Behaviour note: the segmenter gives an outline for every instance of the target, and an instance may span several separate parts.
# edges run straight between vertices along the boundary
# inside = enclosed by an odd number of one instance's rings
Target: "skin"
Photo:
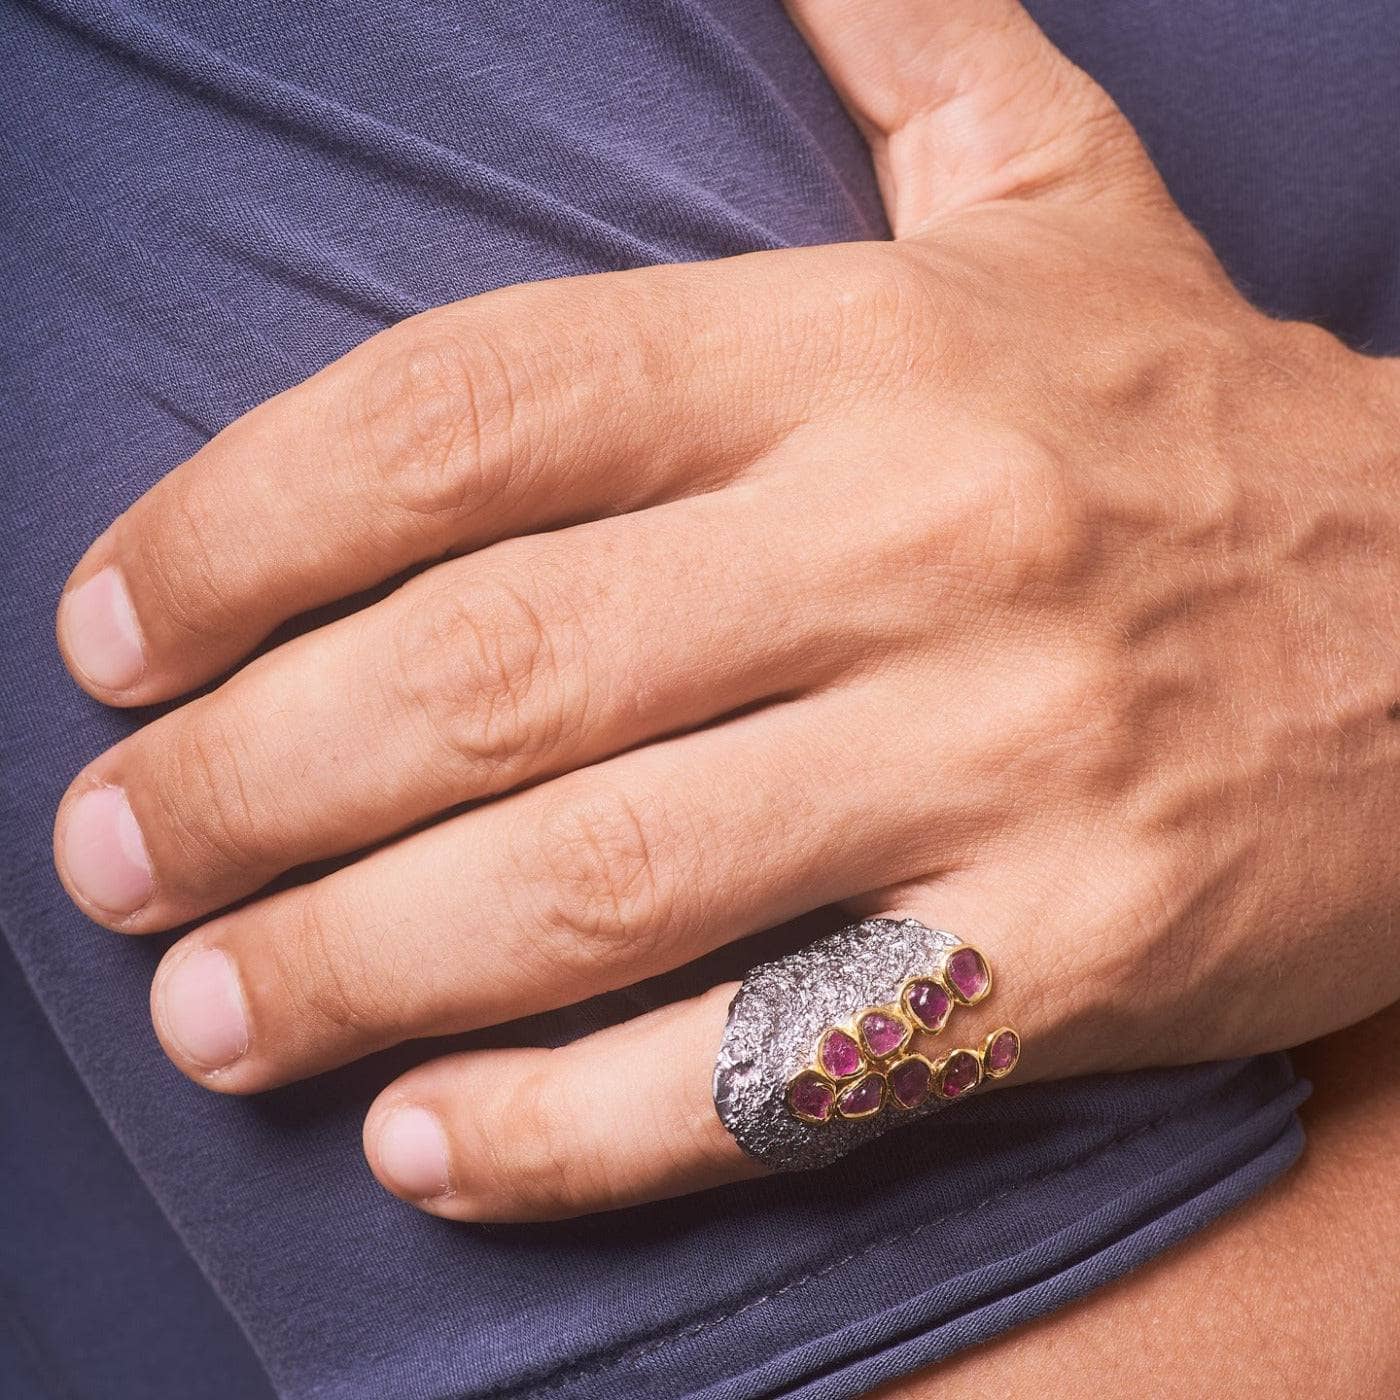
[[[68,892],[98,923],[137,935],[203,919],[164,958],[151,991],[155,1030],[176,1065],[212,1090],[251,1094],[402,1040],[489,1025],[630,983],[819,905],[922,919],[973,938],[995,964],[997,1017],[1022,1031],[1025,1079],[1240,1055],[1295,1044],[1362,1019],[1400,996],[1392,923],[1400,900],[1400,487],[1400,372],[1311,327],[1268,320],[1247,305],[1173,205],[1121,114],[1007,2],[813,3],[791,7],[870,142],[896,239],[513,287],[405,321],[232,425],[119,518],[77,565],[59,609],[59,642],[77,681],[111,705],[162,702],[242,668],[115,747],[77,776],[56,817],[55,858]],[[436,1060],[391,1083],[367,1115],[364,1150],[384,1186],[433,1214],[464,1220],[536,1219],[616,1206],[754,1174],[709,1104],[709,1078],[731,985],[556,1050],[479,1051]],[[251,660],[247,656],[282,621],[417,570],[407,583]],[[219,913],[289,868],[366,849],[331,874]],[[646,1070],[614,1101],[595,1089],[600,1064],[621,1053]]]

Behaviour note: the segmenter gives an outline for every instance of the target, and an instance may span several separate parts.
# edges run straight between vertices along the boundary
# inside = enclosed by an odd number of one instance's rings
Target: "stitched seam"
[[[1178,1113],[1179,1105],[1131,1129],[1108,1138],[1057,1166],[1009,1181],[994,1192],[970,1204],[924,1222],[913,1229],[897,1230],[875,1239],[815,1269],[674,1329],[641,1337],[580,1360],[566,1363],[516,1387],[483,1393],[482,1400],[523,1400],[559,1389],[577,1379],[609,1369],[621,1363],[656,1352],[669,1345],[729,1321],[818,1280],[876,1250],[914,1238],[942,1224],[972,1214],[1026,1186],[1037,1184],[1072,1170],[1104,1152],[1127,1143],[1158,1128]],[[471,1400],[469,1393],[463,1393],[458,1400]]]

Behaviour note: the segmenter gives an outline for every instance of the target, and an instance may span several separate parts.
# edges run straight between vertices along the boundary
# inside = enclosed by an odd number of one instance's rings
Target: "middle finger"
[[[411,1037],[450,1034],[553,1008],[653,976],[738,937],[856,893],[906,880],[929,869],[929,833],[952,815],[916,798],[919,776],[879,739],[881,701],[844,687],[746,713],[713,727],[644,747],[437,824],[312,884],[277,894],[209,923],[169,950],[154,981],[151,1005],[161,1041],[180,1068],[213,1089],[245,1093],[309,1075]],[[831,783],[830,774],[850,771],[854,756],[879,780]]]
[[[769,543],[791,501],[778,491],[750,484],[643,512],[506,543],[433,569],[369,609],[291,642],[255,662],[217,691],[165,716],[105,754],[76,779],[58,812],[56,842],[60,872],[85,912],[110,927],[145,933],[188,921],[252,892],[288,868],[370,845],[457,804],[503,793],[525,782],[592,762],[664,732],[683,730],[777,693],[801,690],[834,664],[821,636],[841,623],[819,604],[818,575],[832,563],[815,544],[810,501],[803,506],[806,530],[778,531],[790,540],[779,561]]]

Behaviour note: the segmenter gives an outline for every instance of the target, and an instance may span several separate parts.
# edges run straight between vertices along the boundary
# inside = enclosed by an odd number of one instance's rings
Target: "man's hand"
[[[1173,205],[1113,104],[1004,0],[873,6],[807,2],[793,9],[871,141],[898,239],[518,286],[410,319],[232,425],[118,519],[78,564],[60,607],[59,636],[73,675],[103,702],[139,706],[183,695],[235,666],[284,620],[420,570],[386,595],[272,650],[103,755],[76,779],[57,816],[56,859],[69,892],[98,922],[136,934],[170,928],[246,899],[282,870],[374,847],[328,875],[211,918],[169,950],[152,989],[155,1026],[172,1060],[209,1087],[242,1094],[308,1075],[403,1039],[482,1027],[633,982],[820,904],[923,918],[976,941],[998,968],[998,1012],[1024,1033],[1026,1078],[1227,1056],[1291,1044],[1356,1020],[1400,995],[1392,922],[1400,899],[1400,375],[1310,327],[1271,322],[1245,304]],[[437,1060],[391,1084],[368,1115],[366,1152],[389,1188],[443,1216],[477,1219],[567,1214],[695,1188],[755,1171],[719,1126],[708,1094],[730,986],[553,1051],[480,1051]]]

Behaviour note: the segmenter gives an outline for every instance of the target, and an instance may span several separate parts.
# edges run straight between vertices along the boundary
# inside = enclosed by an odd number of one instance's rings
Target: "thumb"
[[[1114,195],[1159,203],[1168,197],[1132,128],[1103,88],[1054,48],[1016,0],[786,0],[790,13],[869,143],[894,236],[909,237],[942,214],[994,199],[1064,197],[1082,200]]]

